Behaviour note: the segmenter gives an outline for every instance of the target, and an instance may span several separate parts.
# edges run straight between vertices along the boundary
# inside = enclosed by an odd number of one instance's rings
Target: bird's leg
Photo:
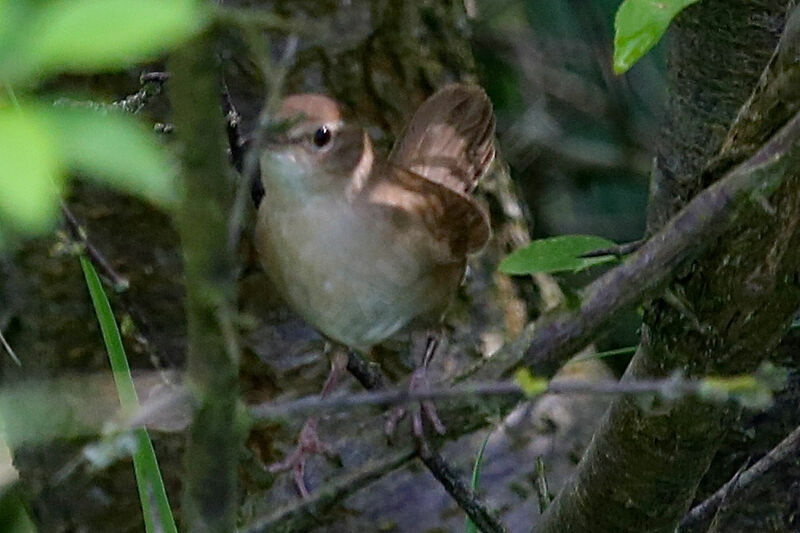
[[[319,438],[316,428],[317,420],[316,416],[310,416],[299,433],[296,449],[282,461],[274,463],[267,468],[273,473],[292,470],[295,484],[301,497],[306,498],[310,495],[304,482],[304,470],[306,458],[311,455],[322,454],[330,458],[335,457],[335,452]],[[346,371],[348,356],[346,351],[337,345],[331,355],[331,369],[321,392],[321,397],[327,397]]]
[[[429,386],[427,373],[430,364],[440,344],[440,338],[438,334],[433,332],[428,332],[425,347],[421,364],[415,369],[410,378],[409,387],[410,392],[426,390]],[[439,418],[435,406],[431,400],[423,400],[414,407],[411,414],[412,429],[414,436],[420,439],[424,437],[423,422],[423,416],[430,422],[436,432],[440,435],[446,433],[446,428]],[[398,422],[406,415],[406,407],[399,406],[390,413],[384,430],[390,439],[394,433]]]

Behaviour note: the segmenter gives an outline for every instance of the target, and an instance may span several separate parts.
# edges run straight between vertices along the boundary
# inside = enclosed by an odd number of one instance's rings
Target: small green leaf
[[[614,70],[618,75],[625,72],[659,41],[668,28],[671,21],[680,11],[699,0],[624,0],[617,11],[615,19],[614,58]]]
[[[500,271],[508,274],[519,275],[531,274],[537,272],[544,272],[548,273],[566,271],[580,271],[591,266],[616,261],[616,256],[605,256],[586,258],[579,256],[593,251],[613,247],[616,243],[600,237],[583,235],[569,235],[536,240],[525,247],[514,251],[503,260],[498,267]]]
[[[59,108],[46,110],[55,145],[64,164],[73,169],[86,173],[87,177],[149,200],[163,207],[169,207],[177,197],[177,182],[174,165],[163,148],[157,142],[152,132],[127,115],[111,113],[105,114],[86,109],[72,108]]]
[[[208,17],[203,3],[195,0],[73,0],[65,2],[51,2],[40,10],[38,19],[32,26],[26,46],[30,52],[29,59],[40,72],[73,71],[83,72],[115,68],[149,59],[186,39],[201,29]]]
[[[59,163],[52,139],[39,115],[31,110],[0,109],[0,193],[0,219],[8,220],[11,226],[23,233],[32,234],[40,233],[49,229],[55,221],[62,184],[62,180]]]
[[[548,387],[548,380],[544,378],[534,376],[527,368],[520,368],[515,372],[514,379],[515,383],[521,388],[523,393],[529,398],[535,397],[545,392]]]

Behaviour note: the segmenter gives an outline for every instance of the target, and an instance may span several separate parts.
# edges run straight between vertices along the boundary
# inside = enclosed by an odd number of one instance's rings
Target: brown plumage
[[[265,195],[259,206],[255,243],[265,269],[287,302],[312,325],[333,341],[364,352],[402,330],[436,327],[462,278],[468,255],[481,251],[491,235],[488,217],[471,195],[479,179],[485,174],[494,156],[494,121],[490,101],[480,88],[453,84],[437,92],[418,109],[387,160],[378,157],[365,130],[347,123],[335,101],[321,95],[297,95],[286,98],[276,119],[285,125],[267,137],[260,155],[261,178]],[[313,416],[302,430],[297,450],[270,470],[293,469],[300,494],[308,494],[302,478],[305,455],[326,449],[317,438]],[[410,379],[411,387],[425,386],[425,369],[435,350],[424,350],[423,363]],[[423,402],[422,409],[438,433],[445,432],[431,402]],[[335,363],[322,394],[329,392],[343,366]],[[421,435],[421,413],[412,414],[414,432]]]
[[[360,349],[368,349],[422,316],[434,322],[442,315],[462,276],[467,256],[481,250],[491,235],[487,216],[470,194],[493,160],[494,120],[490,101],[481,88],[463,85],[449,85],[422,103],[387,159],[378,158],[365,131],[345,121],[336,101],[314,93],[287,97],[277,118],[286,122],[289,128],[268,139],[260,158],[265,196],[260,207],[255,241],[266,270],[289,303],[313,325],[335,341]]]

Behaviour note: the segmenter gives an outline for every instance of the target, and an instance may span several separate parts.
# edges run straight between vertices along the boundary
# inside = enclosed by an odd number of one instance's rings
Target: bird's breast
[[[310,323],[332,339],[355,348],[366,348],[381,342],[421,315],[441,312],[461,279],[463,264],[443,265],[435,260],[427,230],[399,219],[388,210],[357,208],[342,196],[317,195],[303,199],[271,198],[268,191],[259,209],[256,243],[262,263],[276,286],[288,303]]]

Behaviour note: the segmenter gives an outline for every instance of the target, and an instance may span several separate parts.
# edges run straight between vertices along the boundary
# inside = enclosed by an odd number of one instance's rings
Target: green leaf
[[[40,10],[38,19],[33,23],[28,36],[30,42],[25,44],[33,70],[37,70],[41,73],[64,71],[84,72],[116,68],[149,59],[183,41],[201,29],[208,18],[204,3],[194,0],[72,0],[68,1],[51,2]]]
[[[3,527],[3,531],[7,533],[36,533],[37,529],[27,509],[18,487],[14,487],[0,494],[0,516],[2,520],[0,523]]]
[[[178,533],[176,528],[154,451],[146,429],[140,428],[133,431],[137,444],[133,457],[135,474],[143,512],[145,528],[148,533],[157,532]],[[81,264],[89,291],[103,336],[122,408],[129,412],[135,411],[139,404],[122,342],[112,310],[99,278],[92,264],[84,255],[80,257]]]
[[[680,11],[699,0],[624,0],[616,12],[615,23],[614,52],[614,71],[618,74],[624,73],[659,41],[668,28],[671,21]]]
[[[546,391],[548,387],[548,379],[534,376],[527,368],[519,368],[514,375],[514,381],[520,388],[527,398],[533,398],[538,396]]]
[[[616,257],[611,255],[605,256],[586,258],[579,256],[593,251],[613,247],[616,243],[600,237],[583,235],[567,235],[533,241],[528,245],[511,253],[500,264],[498,268],[502,272],[515,275],[524,275],[539,272],[549,273],[567,271],[580,271],[591,266],[615,261]]]
[[[0,109],[0,219],[9,221],[11,226],[22,233],[31,234],[41,233],[49,229],[55,221],[62,184],[61,170],[52,138],[40,116],[31,110]]]
[[[156,140],[153,133],[130,116],[115,113],[105,114],[87,109],[71,108],[46,109],[55,145],[64,164],[75,170],[81,171],[94,180],[147,199],[163,207],[170,207],[177,197],[177,182],[174,163]]]

